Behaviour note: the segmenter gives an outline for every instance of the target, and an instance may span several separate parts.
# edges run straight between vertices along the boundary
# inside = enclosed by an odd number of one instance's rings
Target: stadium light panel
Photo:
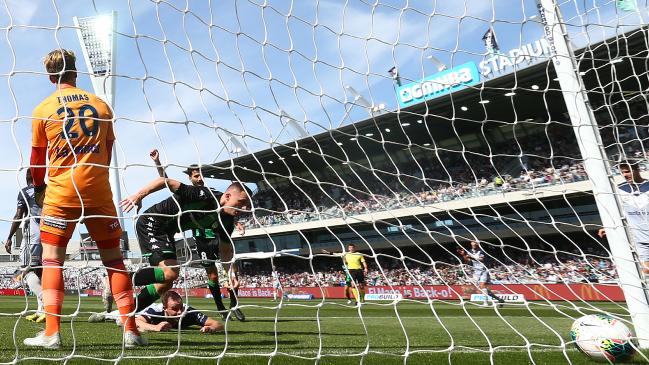
[[[465,106],[461,106],[460,110],[461,109],[463,111],[467,111],[468,109],[469,108]]]
[[[438,72],[439,72],[443,71],[447,69],[447,66],[438,59],[432,55],[428,55],[430,56],[425,57],[429,60],[435,65],[436,65]]]
[[[406,122],[407,123],[401,123],[401,126],[405,127],[410,126],[410,123]]]
[[[423,120],[419,119],[421,120],[417,120],[418,125],[419,124],[422,124],[423,122]]]
[[[358,139],[354,137],[353,137],[349,139],[351,140],[349,141],[355,141]]]
[[[367,137],[371,137],[375,134],[371,133],[366,133],[365,136]]]
[[[115,14],[83,18],[74,18],[77,26],[80,40],[81,41],[87,65],[93,76],[104,76],[113,72],[113,42],[114,22]]]
[[[231,151],[236,154],[242,153],[245,154],[249,154],[249,152],[247,148],[238,138],[238,137],[226,130],[223,130],[226,135],[227,135],[229,142],[231,142],[232,143],[234,147]]]
[[[337,145],[341,146],[344,144],[341,142],[337,142]]]
[[[430,146],[430,143],[424,143],[423,146]]]
[[[509,93],[505,93],[504,96],[509,97],[516,95],[516,93],[514,92],[507,92]]]
[[[535,84],[533,85],[531,85],[531,89],[536,90],[540,89],[539,88],[539,86]]]
[[[615,64],[618,63],[623,62],[623,59],[621,58],[616,58],[618,59],[614,59],[610,61],[611,64]]]
[[[490,100],[486,99],[484,100],[482,100],[477,103],[481,104],[486,104],[490,103]]]
[[[303,125],[294,118],[289,115],[288,113],[283,110],[280,109],[280,121],[286,120],[286,125],[290,126],[300,138],[303,138],[308,136],[308,134],[306,130]]]
[[[373,109],[372,111],[373,105],[368,102],[362,95],[351,86],[348,85],[344,88],[354,97],[353,101],[354,103],[363,107],[367,109],[369,114],[372,115]]]

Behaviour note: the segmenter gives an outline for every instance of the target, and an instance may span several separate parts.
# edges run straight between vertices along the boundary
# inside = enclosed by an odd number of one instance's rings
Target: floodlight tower
[[[116,24],[117,13],[114,11],[108,14],[82,18],[77,17],[73,18],[86,64],[95,94],[104,100],[114,111],[115,101],[114,95],[115,87],[115,80],[113,76],[115,71],[115,52],[114,31]],[[116,150],[116,144],[113,145],[110,173],[110,179],[113,191],[113,199],[118,210],[118,216],[122,216],[123,212],[119,205],[121,194],[119,171]]]

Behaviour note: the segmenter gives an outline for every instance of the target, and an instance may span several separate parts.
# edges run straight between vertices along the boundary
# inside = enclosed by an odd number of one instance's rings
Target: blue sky
[[[367,118],[364,108],[352,105],[353,96],[346,92],[344,86],[351,85],[374,104],[385,103],[390,110],[397,107],[393,84],[386,70],[397,65],[404,81],[420,79],[435,72],[435,66],[425,57],[431,54],[450,66],[483,59],[485,52],[481,37],[491,24],[495,28],[502,51],[541,38],[541,28],[528,18],[536,14],[535,0],[381,1],[268,1],[265,7],[261,1],[96,1],[6,0],[0,11],[0,53],[0,140],[3,157],[0,161],[0,195],[7,197],[0,206],[1,231],[6,232],[15,208],[15,198],[18,187],[24,185],[22,172],[18,174],[17,169],[28,165],[30,146],[30,113],[39,101],[54,91],[43,71],[41,60],[46,53],[58,47],[71,49],[78,54],[79,87],[91,90],[72,18],[98,15],[114,10],[118,12],[116,88],[116,125],[123,194],[130,193],[157,175],[147,154],[154,147],[161,151],[163,163],[170,164],[169,175],[183,180],[179,166],[225,160],[231,157],[225,131],[239,136],[251,151],[268,148],[274,143],[290,141],[296,137],[290,129],[283,130],[279,115],[280,108],[305,125],[309,133],[317,133]],[[613,0],[559,0],[563,14],[575,43],[581,46],[646,23],[647,9],[643,7],[636,13],[618,13]],[[165,193],[159,193],[145,202],[145,206],[162,199]],[[226,184],[215,180],[210,185],[221,188]]]

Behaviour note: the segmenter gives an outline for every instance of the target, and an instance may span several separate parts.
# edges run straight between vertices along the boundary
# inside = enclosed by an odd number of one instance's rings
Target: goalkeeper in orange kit
[[[67,244],[78,222],[82,219],[92,238],[97,244],[102,261],[107,270],[112,293],[124,324],[124,343],[126,347],[144,346],[148,342],[139,334],[133,317],[128,315],[134,311],[134,303],[132,285],[124,264],[119,244],[122,231],[118,221],[109,181],[109,169],[112,148],[115,138],[113,132],[113,114],[109,106],[95,95],[76,87],[76,58],[73,52],[57,48],[45,57],[44,65],[56,90],[35,108],[32,117],[32,140],[31,167],[37,201],[43,199],[43,217],[40,224],[43,255],[42,283],[44,308],[47,316],[45,330],[32,338],[25,338],[24,345],[48,348],[57,348],[61,347],[60,328],[60,317],[64,294],[64,286],[62,269]],[[45,190],[45,177],[48,173],[48,186]],[[47,159],[49,168],[45,167]]]

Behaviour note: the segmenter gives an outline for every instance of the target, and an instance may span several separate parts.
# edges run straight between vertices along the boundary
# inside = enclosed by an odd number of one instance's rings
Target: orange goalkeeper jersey
[[[55,91],[34,109],[32,117],[32,147],[47,147],[48,163],[48,184],[44,204],[65,207],[96,207],[112,204],[112,194],[110,185],[108,164],[111,154],[107,143],[115,139],[113,131],[112,112],[108,105],[95,95],[75,87],[70,87]]]

